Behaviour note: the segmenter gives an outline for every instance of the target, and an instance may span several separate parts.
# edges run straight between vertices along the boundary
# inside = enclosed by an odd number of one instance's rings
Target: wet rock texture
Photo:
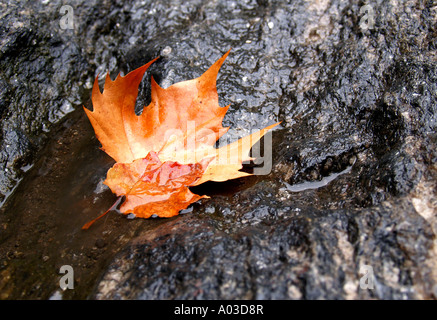
[[[159,55],[161,59],[151,68],[151,73],[162,87],[198,76],[232,46],[232,51],[219,75],[218,88],[221,105],[231,105],[223,126],[232,126],[227,138],[231,140],[277,121],[283,126],[273,134],[272,169],[269,175],[197,187],[196,193],[205,193],[213,197],[193,206],[193,210],[140,233],[117,254],[89,293],[92,299],[368,299],[437,299],[436,186],[437,66],[436,35],[437,6],[431,1],[263,1],[219,1],[71,1],[75,18],[73,30],[62,30],[59,26],[61,1],[25,5],[15,1],[1,7],[2,23],[0,99],[2,123],[0,162],[4,168],[0,178],[1,194],[7,195],[45,137],[50,126],[70,110],[87,101],[93,77],[109,70],[113,77],[120,71],[125,73]],[[138,111],[148,103],[150,88],[148,78],[140,87]]]

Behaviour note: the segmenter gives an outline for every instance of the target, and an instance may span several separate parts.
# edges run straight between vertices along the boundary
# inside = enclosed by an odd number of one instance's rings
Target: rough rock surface
[[[235,48],[220,77],[221,90],[226,93],[223,100],[231,102],[233,107],[228,121],[234,129],[260,127],[274,119],[283,120],[284,130],[273,139],[274,171],[267,179],[232,196],[211,200],[205,209],[195,209],[196,213],[167,224],[137,239],[112,263],[97,290],[96,298],[201,298],[212,299],[255,298],[262,299],[307,298],[352,298],[407,299],[436,297],[435,219],[434,184],[435,171],[436,85],[435,33],[432,29],[436,7],[427,2],[405,2],[396,6],[380,1],[370,5],[378,14],[369,30],[364,29],[359,2],[331,1],[301,1],[291,3],[259,1],[255,2],[231,2],[224,6],[199,5],[194,19],[181,29],[184,36],[180,44],[180,35],[172,35],[166,44],[177,53],[180,47],[190,47],[189,52],[212,46]],[[375,276],[374,290],[359,288],[362,265],[371,266]],[[312,190],[308,181],[320,181],[351,166],[350,170],[323,188]],[[168,71],[184,69],[170,60],[164,67]]]
[[[73,111],[75,106],[80,105],[86,94],[83,82],[92,75],[92,71],[80,45],[75,41],[70,41],[73,34],[72,30],[64,30],[60,28],[58,16],[60,5],[53,4],[49,5],[40,2],[12,1],[7,1],[0,4],[0,15],[1,19],[0,30],[0,70],[1,74],[0,85],[0,116],[1,120],[0,139],[1,143],[0,152],[0,203],[4,200],[11,192],[26,170],[34,161],[34,156],[46,140],[50,128],[65,115]]]
[[[424,293],[420,289],[430,290],[429,285],[416,287],[417,282],[432,284],[432,275],[423,267],[424,257],[432,246],[432,232],[424,218],[411,221],[410,216],[415,212],[411,205],[406,205],[405,210],[393,213],[391,207],[380,207],[363,211],[338,211],[326,210],[322,212],[288,209],[278,218],[232,232],[221,230],[212,219],[190,215],[168,223],[147,234],[136,239],[112,264],[100,285],[96,298],[103,299],[293,299],[356,299],[380,298],[405,299],[423,297]],[[360,289],[360,278],[366,273],[360,270],[364,264],[372,266],[375,277],[373,290]],[[423,230],[419,235],[416,228]]]
[[[214,298],[301,299],[432,299],[437,297],[436,189],[437,63],[436,38],[437,6],[431,1],[367,1],[368,6],[362,1],[177,1],[71,1],[75,17],[74,30],[60,30],[59,24],[61,1],[25,5],[15,1],[1,7],[2,23],[1,63],[0,97],[2,124],[0,162],[6,169],[0,178],[1,193],[6,196],[20,175],[22,165],[30,164],[49,127],[71,109],[86,101],[94,75],[125,73],[159,55],[161,59],[151,68],[151,73],[162,86],[196,77],[232,46],[232,52],[219,74],[218,88],[221,105],[232,104],[223,125],[233,127],[225,138],[231,140],[277,121],[282,121],[282,127],[273,134],[273,165],[271,174],[237,181],[199,186],[196,193],[212,195],[211,199],[194,205],[192,211],[149,228],[137,229],[135,238],[122,248],[88,290],[88,297],[102,299],[209,299]],[[370,266],[374,275],[374,289],[360,288],[363,266]],[[137,112],[148,102],[150,88],[148,78],[140,88]]]

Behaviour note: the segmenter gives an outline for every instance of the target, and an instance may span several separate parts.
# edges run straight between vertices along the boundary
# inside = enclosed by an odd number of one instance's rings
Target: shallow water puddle
[[[91,295],[105,267],[125,244],[139,234],[155,228],[161,224],[179,218],[179,216],[167,219],[132,219],[128,216],[124,216],[117,210],[113,210],[93,224],[87,231],[81,229],[84,224],[96,218],[113,205],[117,198],[103,183],[107,171],[115,162],[100,149],[100,145],[88,120],[82,110],[75,110],[53,133],[53,138],[38,155],[34,165],[29,170],[10,196],[0,210],[0,261],[0,299],[84,299]],[[195,187],[198,194],[233,194],[258,182],[258,176],[219,183],[208,183]],[[59,281],[63,275],[58,272],[63,265],[71,265],[74,271],[74,289],[62,292]],[[182,213],[190,212],[194,209],[190,207]]]
[[[114,212],[107,215],[86,231],[80,229],[83,225],[111,207],[117,197],[101,184],[113,160],[100,150],[91,127],[82,110],[78,110],[72,113],[53,133],[53,138],[38,156],[34,166],[30,169],[0,210],[0,258],[0,299],[46,299],[59,289],[60,271],[61,265],[72,265],[74,272],[74,290],[63,291],[63,298],[86,298],[90,293],[99,275],[116,252],[139,231],[155,227],[164,221],[159,219],[145,221],[131,220]]]
[[[331,175],[324,177],[319,181],[307,181],[302,183],[294,184],[296,185],[291,185],[286,182],[284,182],[285,185],[287,190],[293,192],[301,192],[306,190],[310,190],[319,189],[325,186],[326,186],[331,182],[340,176],[347,173],[351,172],[353,165],[351,165],[351,166],[340,172],[331,174]],[[283,190],[285,189],[280,189]]]

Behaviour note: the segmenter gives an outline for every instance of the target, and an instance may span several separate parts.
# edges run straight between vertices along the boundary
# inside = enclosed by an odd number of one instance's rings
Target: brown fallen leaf
[[[188,188],[202,176],[211,159],[204,159],[201,163],[189,164],[182,164],[172,161],[167,161],[162,163],[155,152],[151,151],[145,158],[139,159],[127,164],[123,163],[117,163],[109,170],[105,182],[117,196],[126,195],[126,200],[119,210],[125,213],[134,213],[137,217],[148,218],[154,214],[163,217],[170,217],[178,214],[180,210],[187,208],[189,204],[197,201],[206,196],[199,196],[192,193]]]
[[[160,217],[170,217],[178,214],[180,210],[185,209],[192,203],[207,196],[194,195],[187,187],[198,185],[207,181],[224,181],[251,175],[240,170],[244,161],[253,160],[249,155],[250,148],[269,130],[279,123],[270,126],[226,146],[216,149],[214,144],[229,129],[222,127],[222,121],[229,107],[219,107],[216,80],[218,71],[229,53],[229,51],[197,79],[177,83],[165,89],[160,87],[152,78],[151,102],[138,117],[134,111],[139,85],[147,69],[156,59],[122,77],[118,76],[113,82],[107,74],[102,94],[96,77],[92,93],[93,112],[84,108],[104,151],[117,162],[108,172],[105,183],[117,196],[127,196],[119,211],[125,214],[132,213],[139,217],[147,218],[155,214]],[[83,227],[87,229],[94,220]]]

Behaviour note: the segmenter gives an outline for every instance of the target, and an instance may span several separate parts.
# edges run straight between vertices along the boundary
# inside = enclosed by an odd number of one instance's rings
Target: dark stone
[[[23,175],[22,166],[33,164],[36,150],[40,150],[46,139],[46,133],[52,128],[52,124],[57,122],[66,114],[74,110],[74,106],[81,105],[84,92],[83,84],[91,74],[88,63],[76,41],[70,41],[73,34],[67,35],[60,29],[58,20],[53,18],[58,16],[59,10],[57,4],[52,4],[47,7],[40,3],[29,4],[24,1],[12,1],[7,5],[1,5],[2,22],[0,29],[0,36],[2,40],[0,52],[0,70],[2,77],[0,88],[1,143],[0,154],[0,165],[9,169],[0,175],[0,200],[3,201]],[[8,142],[8,135],[15,130],[21,133]]]
[[[61,1],[39,2],[11,1],[1,6],[0,47],[0,141],[0,198],[9,196],[11,205],[3,208],[0,256],[9,262],[17,260],[14,245],[18,242],[28,263],[1,269],[2,275],[18,272],[23,283],[0,287],[1,297],[49,297],[57,288],[40,284],[53,282],[53,270],[47,269],[52,260],[62,265],[67,257],[87,272],[77,271],[84,286],[64,298],[137,299],[371,299],[436,299],[437,288],[435,238],[437,227],[435,212],[437,144],[437,80],[435,8],[431,1],[413,0],[392,5],[386,1],[369,1],[375,20],[368,30],[362,13],[363,1],[171,1],[70,1],[74,11],[74,30],[62,30],[59,25]],[[90,217],[89,211],[107,210],[113,200],[101,183],[111,162],[99,152],[91,130],[72,110],[88,107],[93,78],[98,75],[102,85],[107,70],[113,79],[119,72],[124,74],[160,55],[141,83],[136,109],[138,114],[150,100],[150,75],[163,87],[199,76],[229,48],[233,48],[217,78],[220,105],[231,105],[222,125],[232,127],[224,138],[230,141],[280,120],[282,126],[273,132],[273,166],[270,174],[220,183],[207,183],[192,190],[212,197],[192,206],[193,210],[172,219],[128,220],[115,216],[91,238],[78,230]],[[375,276],[373,289],[361,289],[362,266],[371,266]],[[33,266],[43,255],[51,258],[39,274]],[[26,215],[28,226],[22,227],[16,211]],[[46,241],[31,237],[34,225]],[[36,191],[41,184],[51,190],[45,195]],[[21,184],[15,194],[11,192],[21,179],[34,189]],[[64,245],[47,244],[51,238]],[[58,182],[57,174],[68,182]],[[19,235],[30,234],[27,241]],[[39,254],[32,260],[32,250]]]
[[[268,178],[229,197],[216,196],[205,205],[208,209],[196,206],[195,217],[183,217],[137,239],[118,256],[107,271],[94,296],[98,298],[232,299],[237,298],[281,299],[294,298],[317,299],[369,298],[390,299],[410,299],[431,297],[434,282],[432,257],[434,219],[423,219],[420,203],[429,205],[429,196],[416,194],[429,168],[422,160],[426,153],[421,150],[435,129],[436,105],[436,63],[427,53],[435,36],[427,5],[422,2],[403,4],[395,8],[386,3],[372,4],[377,15],[374,28],[366,31],[360,28],[360,3],[336,1],[318,5],[302,1],[289,4],[263,1],[254,12],[250,3],[235,2],[235,7],[203,8],[202,23],[194,22],[182,28],[183,42],[173,43],[172,39],[181,39],[180,34],[168,38],[166,44],[172,48],[172,56],[184,47],[189,50],[202,42],[202,47],[211,48],[210,39],[223,51],[231,44],[234,49],[219,76],[219,91],[225,104],[230,100],[232,107],[224,122],[234,128],[261,127],[276,118],[282,121],[283,130],[274,134],[274,171]],[[318,181],[347,169],[352,165],[352,169],[323,188],[290,193],[281,181],[294,185],[311,181]],[[160,63],[173,82],[181,80],[195,68],[166,58]],[[375,290],[359,289],[361,265],[371,265],[375,274]],[[208,17],[227,17],[226,21],[208,23]],[[216,185],[203,190],[219,188],[224,191],[227,187]],[[422,27],[427,35],[418,40]],[[414,16],[421,16],[420,23],[416,24]]]
[[[185,215],[165,224],[151,232],[137,238],[115,258],[98,287],[95,298],[102,299],[299,299],[366,299],[370,298],[413,299],[419,297],[414,276],[420,277],[424,281],[432,281],[421,264],[432,245],[432,230],[424,219],[411,219],[415,212],[411,205],[406,205],[404,211],[394,212],[388,207],[380,206],[364,211],[343,211],[295,212],[289,209],[282,218],[243,228],[236,232],[221,231],[205,216]],[[363,265],[372,265],[376,277],[374,290],[360,289],[359,282],[362,275],[359,268]],[[357,235],[357,228],[366,237]],[[417,229],[422,230],[418,235]]]

